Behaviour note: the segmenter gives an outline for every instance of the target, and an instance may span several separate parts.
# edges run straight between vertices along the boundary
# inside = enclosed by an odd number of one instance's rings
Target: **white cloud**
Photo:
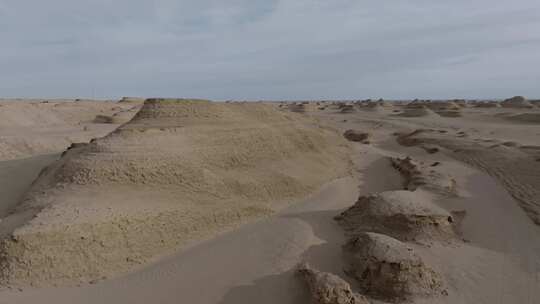
[[[358,97],[486,97],[511,95],[520,93],[540,96],[540,90],[532,79],[540,79],[540,73],[534,68],[540,61],[540,3],[536,0],[513,2],[498,0],[455,1],[401,0],[369,1],[345,0],[307,0],[159,1],[97,0],[86,1],[52,0],[48,1],[0,0],[0,68],[0,96],[89,96],[95,91],[99,96],[108,97],[127,95],[160,96],[188,96],[224,99],[335,98]],[[506,86],[498,85],[504,79]]]

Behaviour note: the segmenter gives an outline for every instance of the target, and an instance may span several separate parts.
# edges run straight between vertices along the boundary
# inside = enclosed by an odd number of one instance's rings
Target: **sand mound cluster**
[[[459,110],[462,108],[458,104],[452,101],[431,101],[431,102],[424,103],[427,107],[435,111],[452,110]]]
[[[312,268],[307,264],[301,264],[297,271],[298,275],[307,283],[311,296],[311,303],[316,304],[368,304],[369,302],[366,298],[353,292],[350,285],[344,280],[333,274],[322,272]]]
[[[397,139],[398,143],[405,146],[437,145],[445,149],[450,156],[480,169],[497,178],[511,195],[516,199],[527,214],[535,223],[540,225],[540,192],[537,186],[540,182],[540,164],[532,154],[524,152],[522,147],[518,148],[503,144],[494,145],[490,142],[486,144],[480,141],[461,136],[459,132],[455,134],[447,133],[442,133],[436,130],[426,129],[420,129],[410,133],[399,135]]]
[[[461,117],[462,115],[460,110],[438,110],[440,111],[436,111],[435,113],[442,117],[451,117],[449,118],[457,117]]]
[[[479,101],[481,102],[476,102],[472,103],[473,107],[478,108],[496,108],[501,106],[500,103],[493,101]]]
[[[278,107],[283,109],[287,109],[291,112],[296,113],[307,113],[319,111],[321,107],[321,103],[319,102],[300,101],[296,102],[288,103],[283,103],[278,106]]]
[[[404,190],[382,192],[360,197],[354,205],[335,218],[339,225],[344,229],[349,240],[343,247],[346,266],[345,273],[357,280],[361,293],[374,299],[395,302],[411,300],[415,298],[446,294],[441,276],[427,265],[423,261],[406,242],[413,242],[418,246],[432,244],[436,242],[451,243],[457,238],[456,221],[451,213],[435,204],[434,200],[441,195],[447,196],[456,194],[456,183],[451,177],[440,172],[440,168],[445,166],[438,161],[429,165],[406,158],[391,158],[392,165],[404,178]],[[438,149],[430,147],[430,153],[437,153]]]
[[[415,296],[431,296],[441,293],[443,284],[439,275],[433,270],[424,264],[422,260],[411,247],[391,237],[376,233],[366,232],[351,238],[344,247],[346,258],[349,262],[349,266],[345,272],[357,279],[361,290],[367,295],[384,300],[403,300]]]
[[[348,104],[340,104],[339,107],[339,112],[344,114],[348,113],[352,113],[356,112],[356,108],[355,110],[354,105]]]
[[[525,97],[521,96],[516,96],[511,98],[507,99],[500,103],[501,107],[508,108],[532,108],[535,106],[528,101],[527,101]]]
[[[414,117],[418,117],[431,115],[432,116],[435,114],[444,117],[461,117],[461,110],[462,106],[452,101],[413,101],[405,106],[405,111],[401,116]]]
[[[432,203],[430,194],[420,191],[389,191],[360,197],[354,205],[335,218],[348,234],[354,236],[364,231],[370,231],[389,235],[403,241],[421,241],[435,239],[446,240],[454,237],[453,218],[450,213]]]
[[[289,104],[288,107],[289,111],[296,113],[304,113],[306,112],[306,108],[305,104],[299,103],[300,104],[294,103],[293,104]]]
[[[94,280],[114,275],[150,261],[156,256],[178,249],[193,240],[205,238],[255,218],[268,215],[310,193],[332,179],[348,174],[350,166],[348,142],[339,134],[301,115],[277,111],[273,106],[260,103],[214,103],[202,100],[149,99],[133,119],[105,137],[71,149],[56,163],[43,172],[16,212],[0,223],[3,238],[0,244],[0,280],[3,284],[20,285],[43,285]]]
[[[394,114],[397,116],[406,117],[415,117],[438,116],[434,111],[428,108],[425,102],[415,101],[412,102],[408,104],[406,104],[403,108],[403,112],[398,114]]]
[[[441,172],[437,167],[414,161],[409,156],[404,158],[392,158],[391,160],[393,167],[399,171],[404,178],[404,189],[412,191],[420,188],[421,189],[428,190],[440,194],[451,195],[455,195],[457,190],[456,187],[456,181],[450,176]]]
[[[371,113],[382,114],[382,115],[392,113],[393,110],[395,110],[395,106],[392,102],[384,101],[363,101],[355,103],[355,108],[365,112]]]

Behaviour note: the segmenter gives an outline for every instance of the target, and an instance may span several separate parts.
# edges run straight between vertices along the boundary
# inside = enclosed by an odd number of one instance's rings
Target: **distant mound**
[[[350,168],[348,143],[341,135],[302,115],[278,111],[275,106],[261,103],[217,103],[201,100],[148,99],[133,119],[105,137],[83,145],[74,146],[56,163],[42,173],[18,209],[0,223],[2,238],[0,245],[0,282],[9,285],[44,285],[101,279],[146,263],[160,255],[177,249],[194,240],[204,239],[258,217],[266,216],[314,191],[328,181],[347,174]]]
[[[525,97],[521,96],[517,96],[507,99],[502,102],[501,101],[501,106],[505,108],[533,108],[534,106],[528,101],[527,101]]]
[[[426,103],[426,107],[433,111],[438,115],[442,116],[443,117],[460,117],[461,115],[461,110],[462,106],[452,101],[431,101],[433,102]]]
[[[398,114],[394,114],[397,116],[406,117],[429,117],[427,116],[436,117],[440,116],[430,109],[424,104],[418,103],[412,103],[407,105],[403,108],[403,112]]]
[[[478,108],[496,108],[501,106],[500,103],[493,101],[484,101],[482,102],[476,102],[472,103],[473,107]]]
[[[122,103],[140,103],[142,104],[145,100],[144,98],[136,97],[123,97],[117,102]]]
[[[339,113],[344,113],[342,114],[348,113],[352,113],[356,112],[356,110],[352,104],[340,104],[338,105],[339,111]]]
[[[433,101],[425,104],[426,106],[432,110],[437,111],[457,111],[461,109],[461,106],[454,102],[450,101]]]
[[[291,112],[298,113],[305,113],[306,111],[306,105],[301,103],[297,104],[298,103],[288,104],[288,108]]]
[[[462,108],[464,108],[468,106],[469,105],[467,101],[463,99],[455,99],[453,100],[452,101],[452,102]]]

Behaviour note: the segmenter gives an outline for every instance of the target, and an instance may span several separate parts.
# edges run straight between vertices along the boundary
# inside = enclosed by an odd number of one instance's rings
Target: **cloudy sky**
[[[534,0],[262,0],[47,0],[0,0],[0,97],[98,97],[147,96],[194,97],[218,99],[300,99],[311,98],[399,98],[504,97],[514,95],[540,97],[540,0]]]

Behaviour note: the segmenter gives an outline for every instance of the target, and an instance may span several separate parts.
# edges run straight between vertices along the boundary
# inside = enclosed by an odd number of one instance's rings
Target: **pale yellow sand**
[[[540,109],[462,107],[458,117],[434,115],[415,117],[392,115],[402,110],[402,106],[385,106],[385,111],[357,111],[350,113],[340,113],[339,109],[311,110],[293,115],[309,116],[342,132],[352,129],[370,133],[370,144],[352,143],[350,176],[326,184],[304,199],[297,199],[295,204],[264,220],[246,225],[218,237],[202,242],[121,276],[80,287],[37,288],[22,287],[22,291],[6,290],[0,293],[0,303],[241,303],[309,303],[308,289],[294,274],[297,263],[307,261],[316,269],[336,275],[350,283],[354,292],[358,291],[355,280],[342,271],[346,263],[343,259],[341,247],[347,240],[346,234],[332,218],[357,201],[358,196],[403,189],[405,181],[392,166],[389,158],[409,156],[428,167],[439,162],[435,167],[455,179],[454,193],[434,192],[432,187],[423,187],[421,191],[433,191],[430,202],[452,214],[456,220],[456,236],[451,239],[423,239],[419,242],[407,242],[421,259],[441,277],[446,295],[410,299],[414,303],[537,303],[540,297],[540,227],[533,222],[538,209],[535,204],[540,185],[536,168],[540,162],[540,125],[533,121],[515,120],[507,117],[527,117],[538,114]],[[406,134],[418,129],[433,129],[437,132],[418,133],[407,145],[399,144],[394,133]],[[99,193],[86,186],[75,189],[88,197]],[[420,181],[430,185],[430,170],[421,172]],[[14,197],[21,194],[22,187],[8,192]],[[154,195],[150,187],[136,195]],[[427,153],[432,147],[439,147],[438,153]],[[309,170],[301,167],[295,170]]]
[[[10,100],[0,99],[0,160],[6,160],[29,157],[41,154],[61,153],[73,142],[86,142],[95,137],[101,137],[107,134],[129,119],[141,105],[130,103],[118,103],[110,101],[96,101],[84,100],[80,101],[68,100]],[[118,118],[125,117],[125,118],[113,120],[113,124],[96,123],[95,119],[97,115],[112,116],[118,113]]]

